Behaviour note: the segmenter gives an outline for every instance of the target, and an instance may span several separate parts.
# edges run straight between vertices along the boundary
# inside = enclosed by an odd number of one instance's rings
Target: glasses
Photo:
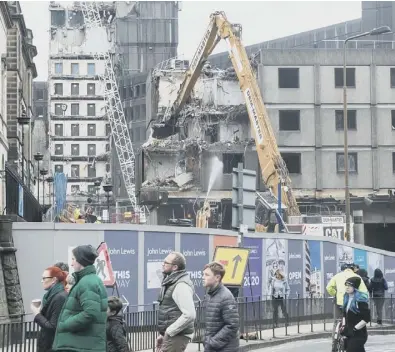
[[[40,281],[45,281],[47,279],[51,279],[54,277],[42,277],[42,280]]]
[[[163,264],[164,265],[174,265],[176,264],[172,264],[174,263],[164,261]]]

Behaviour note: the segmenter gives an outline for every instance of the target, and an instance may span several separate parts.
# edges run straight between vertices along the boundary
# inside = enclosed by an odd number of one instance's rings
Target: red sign
[[[97,275],[101,278],[105,286],[112,287],[115,285],[115,278],[110,258],[107,245],[105,242],[102,242],[97,250],[98,256],[95,262],[96,271]]]

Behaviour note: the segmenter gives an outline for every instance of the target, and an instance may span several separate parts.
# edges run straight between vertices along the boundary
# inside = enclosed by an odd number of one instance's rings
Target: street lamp
[[[39,203],[39,191],[40,171],[40,161],[44,160],[43,159],[43,155],[39,152],[34,155],[35,162],[36,160],[37,162],[37,177],[38,181],[37,190],[37,199]]]
[[[343,67],[343,109],[344,131],[344,156],[345,188],[345,197],[346,219],[346,225],[345,240],[349,241],[350,231],[350,204],[349,181],[349,171],[348,148],[348,127],[347,104],[347,84],[346,79],[347,59],[346,55],[347,43],[352,40],[363,37],[368,36],[380,35],[383,34],[390,33],[391,31],[390,27],[386,26],[375,28],[370,31],[362,33],[346,38],[344,42]]]
[[[109,223],[110,221],[110,201],[109,203],[110,196],[110,192],[112,192],[113,186],[110,184],[105,184],[104,186],[103,184],[103,189],[106,194],[107,202],[108,220]]]
[[[45,177],[48,173],[48,170],[44,169],[41,169],[43,170],[39,170],[41,171],[39,172],[41,176],[43,176],[43,203],[42,205],[44,208],[45,204]]]
[[[26,113],[22,113],[22,116],[18,117],[18,123],[21,127],[22,131],[22,140],[21,144],[22,148],[22,178],[23,184],[25,184],[24,169],[25,160],[24,153],[24,127],[30,123],[30,118],[26,116]],[[30,187],[30,181],[29,183],[29,189]]]

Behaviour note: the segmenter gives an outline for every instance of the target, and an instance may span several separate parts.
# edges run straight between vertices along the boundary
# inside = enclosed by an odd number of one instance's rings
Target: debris
[[[201,139],[196,139],[188,138],[184,140],[178,141],[180,140],[174,140],[174,137],[171,137],[167,139],[160,139],[150,138],[147,142],[143,144],[141,148],[146,151],[168,151],[166,152],[175,151],[185,151],[196,150],[200,152],[207,149],[208,143]]]
[[[192,181],[193,181],[193,174],[189,172],[190,173],[183,173],[177,176],[174,180],[179,187],[183,187],[184,186],[188,183]]]

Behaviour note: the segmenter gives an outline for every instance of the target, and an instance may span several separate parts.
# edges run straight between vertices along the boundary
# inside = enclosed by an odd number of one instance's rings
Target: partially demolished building
[[[210,202],[213,216],[209,220],[210,227],[231,228],[231,206],[232,170],[242,161],[247,168],[257,169],[258,165],[254,141],[252,137],[246,107],[235,72],[230,69],[225,71],[212,69],[207,65],[196,84],[190,99],[183,109],[179,122],[180,132],[174,136],[161,140],[151,138],[142,146],[143,164],[142,183],[140,195],[141,202],[158,207],[150,213],[150,223],[165,224],[171,219],[190,219],[193,223],[197,212],[207,195]],[[147,122],[160,121],[176,98],[185,70],[174,64],[174,60],[170,60],[155,71],[147,82]]]

